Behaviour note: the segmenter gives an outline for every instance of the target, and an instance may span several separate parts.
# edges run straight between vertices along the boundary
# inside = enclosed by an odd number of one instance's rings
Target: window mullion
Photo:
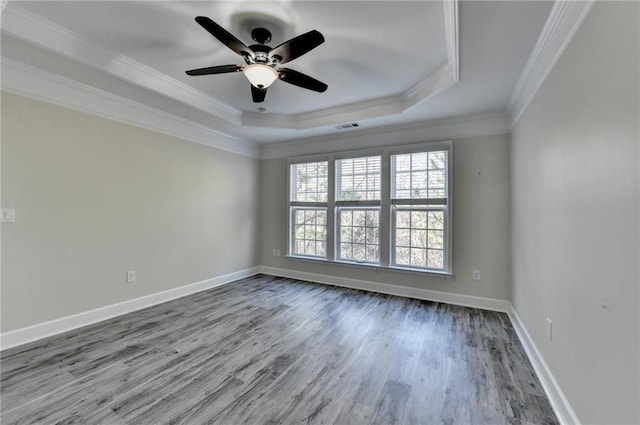
[[[378,200],[355,201],[341,201],[335,200],[335,206],[338,207],[361,208],[376,207],[380,207],[382,201]]]
[[[335,235],[337,230],[335,217],[336,217],[335,199],[336,181],[335,158],[331,155],[328,160],[328,182],[327,211],[326,218],[327,216],[326,249],[327,260],[331,261],[335,261],[335,247],[336,239]]]
[[[439,207],[443,206],[447,206],[448,202],[448,198],[414,198],[412,199],[392,199],[391,202],[394,205],[416,205],[435,206]]]
[[[452,226],[453,214],[453,206],[452,208],[453,200],[452,194],[453,174],[453,148],[451,145],[448,150],[445,178],[445,192],[447,195],[447,210],[445,216],[445,229],[446,235],[445,244],[445,266],[447,271],[452,271],[452,256],[453,234]]]
[[[308,201],[310,202],[298,201],[292,201],[288,204],[292,207],[299,207],[322,208],[326,208],[327,206],[327,202],[314,202]]]
[[[390,236],[391,224],[391,181],[390,158],[390,154],[386,151],[382,153],[381,170],[381,188],[380,221],[380,227],[379,231],[380,239],[380,265],[383,267],[389,267],[390,263],[391,235]]]

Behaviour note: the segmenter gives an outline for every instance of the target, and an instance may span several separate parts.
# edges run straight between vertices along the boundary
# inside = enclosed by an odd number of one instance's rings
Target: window
[[[317,158],[290,158],[289,227],[289,255],[301,258],[319,259],[332,262],[360,264],[384,268],[401,269],[451,275],[451,189],[450,180],[451,158],[451,142],[436,142],[410,146],[385,148],[374,151],[343,153]]]
[[[444,241],[445,219],[448,204],[447,187],[447,151],[430,151],[395,155],[391,155],[391,183],[392,225],[394,237],[392,243],[392,265],[424,269],[445,270],[445,245]]]
[[[379,236],[381,188],[381,155],[374,156],[338,159],[335,163],[337,228],[336,258],[340,261],[379,264]]]
[[[327,215],[328,183],[328,165],[327,161],[294,164],[290,165],[290,180],[291,184],[290,195],[290,218],[292,226],[290,250],[293,255],[326,258]]]

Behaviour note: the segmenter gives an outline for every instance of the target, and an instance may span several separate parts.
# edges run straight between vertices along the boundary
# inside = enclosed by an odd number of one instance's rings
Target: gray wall
[[[36,101],[3,93],[2,102],[2,206],[16,209],[16,223],[2,225],[2,332],[8,331],[257,266],[257,236],[259,232],[259,161],[216,149]],[[137,283],[125,284],[126,270],[137,271]]]
[[[454,280],[428,277],[400,272],[378,271],[342,265],[323,265],[310,262],[272,256],[273,249],[280,249],[284,255],[287,241],[286,221],[287,217],[287,159],[264,160],[262,167],[262,210],[261,265],[355,279],[504,300],[508,300],[510,296],[509,267],[509,241],[510,235],[509,204],[509,140],[507,135],[497,135],[453,140],[454,166],[453,270],[456,276]],[[472,280],[472,269],[481,269],[483,279],[479,282]]]
[[[512,303],[576,413],[582,424],[640,424],[639,293],[639,168],[638,133],[639,60],[638,3],[603,3],[597,2],[523,116],[512,131],[512,248],[513,290]],[[546,317],[553,321],[552,342],[545,335]]]

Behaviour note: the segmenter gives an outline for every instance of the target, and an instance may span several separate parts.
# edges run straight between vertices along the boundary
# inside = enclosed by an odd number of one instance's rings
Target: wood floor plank
[[[188,424],[405,424],[554,425],[558,422],[506,314],[315,284],[284,278],[259,275],[222,287],[205,291],[2,352],[0,357],[2,410],[0,419],[3,424],[43,424],[64,423],[129,425]]]
[[[100,404],[103,392],[108,391],[108,387],[114,383],[125,379],[130,370],[122,364],[114,363],[100,373],[83,377],[60,387],[39,398],[35,398],[29,402],[13,410],[3,411],[1,424],[71,423],[86,423],[90,418],[99,418],[99,422],[110,417],[110,422],[114,422],[116,417],[110,409],[104,409]]]
[[[74,381],[75,377],[65,370],[56,365],[49,365],[36,368],[32,368],[19,370],[14,370],[3,377],[0,393],[3,411],[8,411],[23,405],[36,398],[49,394],[64,385]]]

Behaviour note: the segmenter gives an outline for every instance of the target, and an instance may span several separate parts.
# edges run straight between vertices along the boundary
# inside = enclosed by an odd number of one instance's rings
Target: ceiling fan
[[[305,54],[324,42],[324,37],[320,32],[313,30],[293,38],[273,48],[266,44],[271,40],[271,32],[264,28],[254,28],[251,33],[252,38],[257,44],[248,46],[208,17],[199,16],[194,19],[199,24],[213,36],[242,57],[245,61],[245,65],[222,65],[196,69],[186,71],[187,75],[193,76],[218,74],[242,71],[251,84],[252,99],[255,103],[264,101],[268,87],[277,79],[293,85],[318,92],[325,92],[328,86],[324,83],[303,73],[287,68],[280,68],[279,65],[293,60]]]

